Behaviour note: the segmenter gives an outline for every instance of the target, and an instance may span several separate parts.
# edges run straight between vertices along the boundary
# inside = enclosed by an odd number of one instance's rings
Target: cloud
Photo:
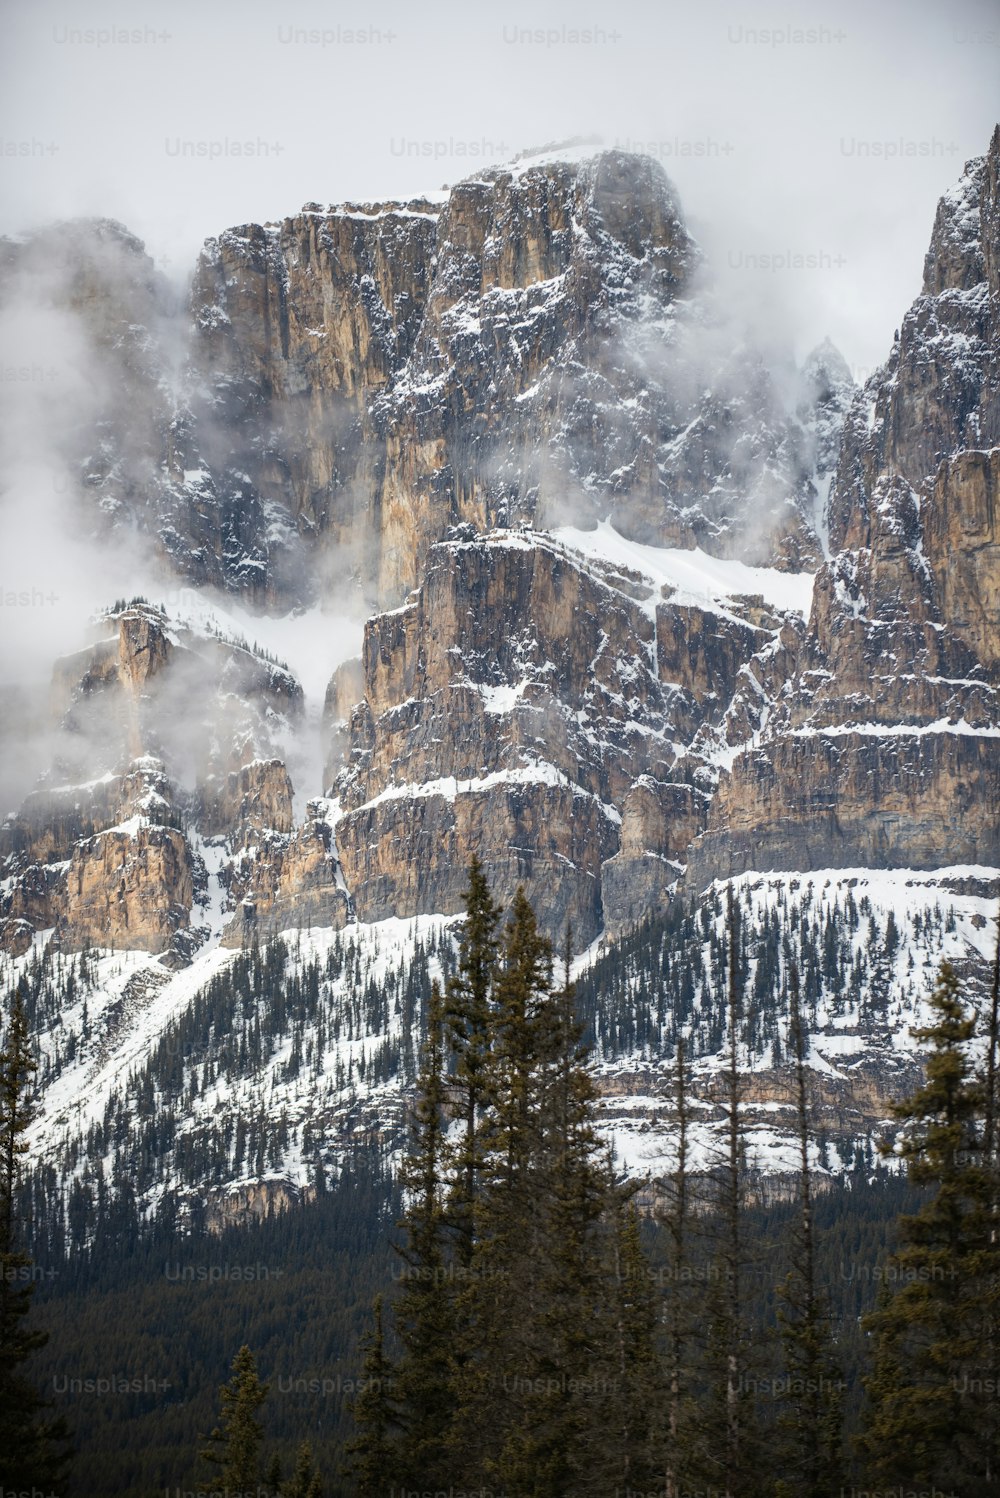
[[[543,141],[580,134],[651,149],[667,168],[720,267],[747,255],[811,254],[845,258],[828,270],[763,272],[753,284],[764,303],[790,307],[801,354],[829,332],[855,366],[877,364],[916,289],[936,199],[988,141],[995,109],[996,15],[990,0],[958,0],[946,10],[928,0],[872,6],[851,0],[835,8],[771,3],[659,8],[633,0],[585,16],[565,0],[512,10],[473,10],[442,0],[418,7],[391,0],[351,20],[315,0],[301,0],[287,13],[266,0],[208,6],[188,0],[124,11],[111,0],[92,0],[85,13],[65,0],[41,0],[7,12],[0,131],[9,154],[3,157],[5,224],[15,230],[70,213],[112,213],[143,236],[167,270],[186,272],[202,240],[225,226],[282,217],[306,202],[410,197]]]

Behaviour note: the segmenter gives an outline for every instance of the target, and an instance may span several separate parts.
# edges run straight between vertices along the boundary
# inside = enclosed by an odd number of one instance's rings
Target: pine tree
[[[348,1462],[347,1473],[355,1479],[357,1498],[384,1498],[392,1486],[393,1466],[393,1409],[391,1396],[394,1374],[392,1366],[385,1353],[382,1296],[376,1296],[373,1309],[374,1321],[373,1330],[365,1345],[361,1387],[352,1409],[357,1434],[347,1448]]]
[[[202,1458],[218,1470],[215,1476],[201,1481],[198,1491],[213,1494],[223,1493],[232,1498],[236,1495],[255,1494],[261,1481],[261,1457],[262,1427],[257,1417],[258,1410],[265,1401],[269,1386],[260,1384],[253,1354],[244,1343],[233,1360],[231,1381],[220,1388],[221,1410],[220,1421],[208,1438],[209,1444],[201,1453]]]
[[[779,1424],[786,1437],[782,1466],[786,1477],[777,1490],[781,1498],[834,1498],[843,1488],[842,1435],[843,1380],[835,1356],[827,1305],[819,1285],[816,1262],[811,1177],[809,1158],[810,1127],[804,1039],[797,967],[792,964],[789,983],[790,1037],[795,1067],[795,1085],[800,1165],[799,1175],[800,1209],[790,1272],[780,1292],[778,1317],[782,1336],[787,1397]]]
[[[395,1305],[395,1326],[403,1350],[396,1369],[396,1397],[400,1413],[401,1432],[396,1449],[398,1480],[406,1486],[451,1487],[452,1455],[451,1426],[455,1410],[455,1362],[454,1273],[448,1249],[444,1174],[447,1089],[445,1074],[444,1005],[439,984],[435,980],[430,997],[427,1032],[415,1103],[410,1152],[402,1173],[409,1201],[402,1223],[406,1239],[398,1250],[404,1266],[402,1288]]]
[[[497,974],[486,1093],[487,1106],[480,1133],[482,1156],[477,1198],[473,1255],[459,1302],[460,1333],[459,1354],[463,1369],[462,1398],[457,1420],[456,1454],[463,1485],[509,1486],[512,1495],[521,1490],[512,1470],[545,1460],[534,1448],[539,1355],[548,1342],[541,1323],[543,1296],[539,1275],[545,1237],[542,1217],[536,1212],[542,1125],[536,1104],[543,1007],[551,990],[552,946],[538,930],[533,911],[519,887],[503,939],[502,960]]]
[[[270,1462],[263,1487],[263,1492],[266,1492],[267,1498],[282,1498],[283,1492],[281,1474],[281,1464],[279,1456],[275,1453]]]
[[[311,1447],[307,1441],[298,1448],[295,1467],[291,1478],[280,1487],[280,1498],[324,1498],[322,1484],[318,1470],[315,1465]],[[385,1485],[372,1491],[378,1493],[384,1498],[387,1489]]]
[[[754,1404],[756,1381],[750,1370],[750,1338],[744,1301],[747,1252],[744,1230],[744,1151],[742,1093],[738,1065],[742,996],[740,974],[740,927],[731,885],[727,888],[727,979],[725,1004],[728,1034],[727,1059],[721,1101],[725,1127],[723,1160],[719,1169],[716,1220],[717,1243],[711,1277],[707,1343],[704,1371],[708,1386],[699,1402],[697,1459],[704,1482],[720,1489],[725,1498],[751,1498],[760,1490],[761,1476],[756,1445]]]
[[[666,1230],[668,1243],[666,1319],[667,1333],[666,1361],[667,1413],[665,1437],[664,1482],[665,1498],[676,1498],[689,1484],[690,1457],[686,1382],[689,1374],[691,1317],[690,1296],[693,1279],[689,1262],[689,1230],[690,1196],[688,1169],[689,1144],[688,1139],[689,1119],[688,1086],[684,1037],[679,1032],[676,1039],[675,1070],[675,1093],[677,1140],[677,1164],[668,1187],[670,1198],[667,1209],[660,1214],[659,1221]]]
[[[893,1111],[909,1128],[895,1150],[907,1163],[910,1180],[934,1191],[921,1210],[898,1221],[899,1245],[889,1260],[892,1288],[864,1324],[874,1343],[873,1372],[865,1381],[870,1401],[863,1447],[874,1479],[983,1494],[1000,1492],[996,1469],[986,1475],[990,1442],[983,1435],[995,1428],[997,1401],[992,1367],[990,1327],[997,1317],[998,1250],[992,1234],[992,1180],[983,1158],[981,1126],[987,1110],[983,1087],[973,1076],[967,1050],[976,1022],[966,1014],[955,970],[945,961],[930,999],[931,1023],[911,1033],[931,1046],[924,1084]]]
[[[11,1490],[59,1481],[68,1458],[64,1450],[67,1434],[64,1420],[44,1418],[46,1404],[22,1370],[22,1365],[48,1341],[48,1334],[25,1328],[34,1289],[31,1257],[18,1247],[17,1196],[21,1160],[28,1149],[24,1136],[32,1117],[29,1094],[36,1063],[31,1053],[23,996],[16,992],[5,1048],[0,1055],[0,1486]]]
[[[552,987],[552,947],[540,931],[533,911],[520,886],[516,891],[504,943],[503,966],[497,982],[497,998],[488,1092],[492,1126],[487,1141],[493,1157],[495,1183],[498,1169],[503,1188],[512,1194],[523,1187],[527,1166],[537,1143],[540,1120],[530,1112],[533,1079],[538,1062],[545,1003]]]
[[[459,1264],[467,1268],[472,1258],[475,1204],[481,1161],[479,1121],[486,1100],[492,1024],[492,1003],[499,942],[496,932],[502,909],[492,898],[480,861],[474,855],[470,863],[465,918],[461,931],[458,971],[448,981],[446,1019],[454,1062],[452,1110],[462,1124],[461,1142],[453,1155],[454,1182],[450,1212],[457,1231]]]
[[[1000,916],[997,916],[998,931],[994,957],[991,990],[991,1000],[987,1034],[987,1044],[984,1086],[985,1091],[983,1144],[985,1162],[988,1168],[995,1168],[997,1152],[1000,1145],[998,1134],[1000,1127],[1000,1077],[997,1072],[1000,1061]]]
[[[462,1309],[466,1352],[462,1420],[463,1477],[501,1488],[513,1498],[550,1498],[612,1491],[623,1460],[622,1446],[608,1426],[622,1408],[618,1316],[630,1296],[616,1294],[614,1211],[618,1196],[593,1126],[594,1087],[586,1067],[568,962],[561,988],[553,990],[551,947],[521,889],[514,900],[499,973],[475,1248]]]
[[[739,1012],[737,979],[738,943],[732,884],[727,886],[728,940],[728,1002],[729,1062],[727,1076],[726,1120],[728,1153],[724,1189],[724,1208],[725,1258],[729,1294],[725,1329],[726,1393],[725,1485],[727,1498],[731,1498],[731,1490],[738,1484],[742,1453],[741,1386],[742,1360],[742,1296],[741,1173],[740,1092],[737,1057]]]
[[[614,1491],[655,1491],[660,1464],[655,1416],[663,1401],[663,1373],[657,1346],[658,1313],[650,1275],[650,1266],[641,1241],[639,1217],[631,1191],[622,1202],[617,1215],[615,1242],[615,1311],[618,1353],[615,1443],[617,1447]]]
[[[1000,1076],[997,1071],[1000,1060],[1000,916],[997,916],[998,930],[994,958],[984,1074],[985,1102],[983,1136],[983,1166],[989,1179],[990,1252],[1000,1260],[1000,1121]],[[988,1482],[996,1482],[1000,1469],[1000,1261],[987,1284],[987,1303],[996,1309],[987,1313],[985,1320],[987,1378],[996,1398],[992,1419],[987,1422],[982,1433],[985,1477]]]

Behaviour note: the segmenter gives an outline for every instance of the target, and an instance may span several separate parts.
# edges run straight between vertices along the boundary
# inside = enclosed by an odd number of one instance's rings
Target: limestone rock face
[[[89,945],[162,952],[170,947],[177,932],[188,925],[193,893],[191,853],[182,831],[161,825],[142,823],[134,827],[110,828],[75,846],[67,874],[65,902],[56,933],[58,942],[69,951]]]
[[[765,633],[750,624],[690,605],[660,604],[656,612],[656,638],[658,674],[663,682],[676,684],[690,705],[689,713],[682,714],[679,701],[674,708],[674,720],[680,728],[682,721],[688,729],[687,738],[704,719],[719,718],[732,699],[740,669],[765,641]]]
[[[601,921],[600,866],[619,846],[620,802],[637,776],[651,769],[666,780],[675,754],[663,737],[664,699],[656,675],[652,621],[639,603],[587,571],[581,561],[538,535],[516,532],[439,544],[431,550],[424,584],[405,607],[368,622],[364,650],[365,700],[351,718],[348,762],[334,789],[342,804],[336,842],[360,918],[460,908],[468,857],[477,852],[502,896],[524,883],[550,928],[570,917],[582,940],[596,933]]]
[[[714,800],[706,833],[692,848],[690,878],[701,882],[722,871],[858,866],[931,868],[966,862],[994,865],[1000,860],[1000,574],[997,538],[997,487],[1000,434],[1000,334],[997,269],[1000,252],[997,189],[1000,136],[996,131],[987,157],[969,164],[961,181],[941,202],[925,267],[923,292],[906,315],[890,360],[858,396],[846,422],[829,511],[830,560],[817,574],[810,631],[762,739],[736,757]]]
[[[188,926],[193,894],[193,864],[172,786],[160,762],[148,756],[132,761],[124,773],[106,776],[91,787],[66,786],[29,797],[19,817],[4,824],[2,849],[10,882],[1,907],[6,923],[0,939],[13,951],[37,930],[54,928],[55,940],[66,950],[105,945],[165,952],[177,933]]]
[[[319,533],[342,545],[360,544],[370,523],[381,460],[369,410],[372,395],[385,386],[410,353],[426,302],[438,217],[429,203],[346,205],[324,211],[312,206],[278,226],[250,225],[228,231],[205,245],[192,286],[194,329],[192,363],[201,393],[192,403],[207,470],[206,479],[220,503],[243,511],[243,565],[247,578],[257,569],[262,598],[285,598],[298,592],[310,543]]]
[[[0,900],[0,944],[21,951],[37,931],[53,930],[63,948],[115,945],[183,956],[202,928],[206,872],[195,845],[197,838],[225,840],[223,866],[245,851],[248,841],[265,833],[287,838],[292,829],[292,786],[284,761],[273,754],[274,738],[301,710],[301,688],[285,669],[238,641],[197,633],[148,604],[135,601],[99,624],[99,637],[90,648],[57,663],[52,688],[54,763],[19,809],[0,826],[0,852],[5,881]]]
[[[849,730],[785,735],[758,749],[747,750],[735,761],[732,776],[724,776],[711,809],[708,832],[690,848],[689,882],[695,887],[746,870],[807,870],[845,867],[934,869],[952,864],[997,865],[1000,860],[1000,830],[996,813],[1000,800],[1000,734],[988,737],[943,731],[887,735]]]
[[[935,480],[924,528],[924,546],[934,579],[940,614],[948,623],[949,631],[992,675],[1000,664],[1000,447],[987,452],[967,450],[941,462]]]
[[[702,756],[680,752],[699,730],[721,724],[743,665],[774,644],[783,622],[750,601],[748,611],[767,625],[749,623],[727,611],[660,602],[648,580],[525,529],[479,537],[470,529],[430,549],[424,582],[403,607],[372,618],[366,628],[362,665],[364,697],[347,716],[343,695],[358,679],[353,665],[336,679],[327,698],[331,727],[345,763],[332,788],[340,804],[336,844],[359,919],[461,909],[469,856],[478,855],[501,899],[523,884],[547,929],[557,936],[568,918],[583,945],[605,925],[616,930],[662,902],[682,871],[690,839],[704,827],[712,780]]]
[[[339,929],[354,918],[354,908],[345,884],[328,815],[328,805],[321,801],[308,804],[305,821],[291,836],[269,831],[248,835],[245,846],[235,861],[230,886],[237,912],[225,927],[222,938],[225,945],[238,946],[287,930],[320,927]]]
[[[698,270],[701,258],[663,168],[647,157],[611,150],[580,161],[554,149],[481,172],[432,202],[313,204],[278,223],[237,225],[205,242],[182,310],[135,236],[108,220],[81,221],[0,246],[0,297],[51,295],[99,369],[92,409],[67,437],[65,459],[85,526],[101,537],[116,526],[150,536],[161,559],[188,581],[232,591],[263,609],[285,609],[355,577],[381,606],[395,605],[419,582],[427,550],[455,524],[550,526],[611,515],[629,536],[794,568],[815,564],[819,556],[813,521],[825,461],[816,437],[841,398],[835,352],[810,361],[796,406],[758,350],[724,323]]]
[[[293,812],[293,794],[291,781],[284,763],[279,759],[261,760],[257,759],[227,774],[215,794],[206,797],[203,818],[203,827],[207,835],[218,835],[239,830],[244,837],[252,831],[272,829],[279,833],[288,833],[292,830]]]

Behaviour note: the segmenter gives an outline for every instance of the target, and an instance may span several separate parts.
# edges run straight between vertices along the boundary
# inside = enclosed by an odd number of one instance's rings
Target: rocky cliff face
[[[288,842],[292,828],[292,787],[286,767],[273,748],[301,711],[301,688],[285,669],[239,641],[193,630],[142,600],[118,606],[99,626],[100,637],[85,651],[58,662],[53,677],[51,725],[45,742],[53,762],[23,806],[0,826],[0,851],[5,876],[0,900],[0,945],[23,951],[38,931],[51,931],[55,943],[67,951],[94,945],[170,953],[180,962],[212,933],[206,856],[222,889],[238,884],[233,866],[264,835]]]
[[[360,920],[461,910],[467,860],[477,852],[502,898],[524,884],[546,928],[556,935],[570,921],[577,942],[585,946],[605,926],[618,931],[664,900],[681,871],[690,840],[704,825],[714,775],[704,753],[687,745],[722,722],[746,663],[773,651],[787,618],[754,599],[696,606],[662,599],[662,589],[630,567],[601,557],[599,541],[589,553],[527,529],[478,536],[469,531],[430,549],[424,582],[403,607],[369,620],[362,662],[344,667],[328,699],[335,754],[347,760],[334,783],[337,846]],[[361,685],[365,696],[345,717],[345,705]]]
[[[12,296],[39,264],[103,370],[94,408],[60,437],[96,526],[147,532],[174,572],[277,611],[351,587],[370,604],[362,649],[330,681],[320,729],[291,670],[221,625],[212,607],[121,602],[101,616],[86,647],[55,663],[48,703],[26,706],[39,747],[40,783],[0,828],[0,975],[101,947],[108,995],[122,951],[139,965],[108,1006],[87,1086],[122,1054],[140,1012],[154,1031],[232,951],[296,930],[296,961],[325,960],[322,1024],[305,1035],[312,1082],[293,1081],[299,1115],[378,1133],[419,1040],[412,971],[393,1010],[362,1017],[354,988],[379,989],[407,931],[440,932],[461,906],[469,856],[478,854],[499,900],[523,884],[553,938],[571,924],[577,949],[689,901],[684,987],[651,1001],[641,973],[627,1002],[609,998],[603,1084],[618,1122],[669,1090],[661,1063],[682,1022],[692,1027],[708,1081],[721,1034],[714,977],[723,915],[715,879],[739,879],[748,919],[746,981],[766,989],[780,964],[774,942],[826,913],[801,952],[833,1116],[849,1114],[846,1149],[916,1065],[882,1054],[915,1014],[914,964],[948,952],[974,966],[1000,859],[1000,384],[1000,133],[939,207],[919,296],[884,367],[857,393],[836,350],[823,344],[794,378],[722,327],[672,188],[656,164],[611,151],[581,162],[542,155],[461,182],[444,200],[307,208],[280,224],[231,229],[206,245],[192,284],[192,338],[167,379],[161,286],[136,240],[106,223],[51,233],[3,252],[0,280]],[[784,1010],[768,989],[767,1027],[746,1035],[748,1065],[760,1063],[760,1131],[780,1099]],[[903,956],[890,918],[898,898],[913,904]],[[383,1093],[356,1098],[357,1078],[374,1076]],[[936,904],[946,893],[960,903],[950,927]],[[829,926],[849,932],[836,954],[824,945]],[[56,1035],[52,1072],[73,1059]]]
[[[461,183],[435,201],[307,206],[279,224],[233,227],[207,243],[192,278],[189,329],[171,322],[171,292],[128,230],[104,220],[58,227],[4,248],[0,261],[0,298],[61,308],[86,351],[96,393],[61,439],[82,520],[98,534],[135,528],[153,538],[159,558],[195,585],[222,587],[266,608],[281,609],[360,576],[373,600],[396,605],[420,579],[427,551],[455,524],[545,526],[615,514],[620,530],[637,538],[802,569],[819,558],[812,522],[820,477],[813,424],[819,390],[804,389],[801,410],[787,409],[761,353],[719,324],[672,186],[656,162],[617,151],[575,161],[543,153]]]
[[[886,366],[851,405],[833,475],[839,432],[852,391],[844,363],[828,344],[807,360],[788,410],[754,349],[716,347],[696,250],[664,173],[651,162],[610,152],[582,162],[539,157],[462,182],[443,202],[308,207],[280,225],[230,230],[206,246],[195,275],[187,405],[172,414],[151,352],[133,449],[149,448],[163,423],[190,446],[202,503],[180,515],[170,461],[146,500],[173,529],[179,564],[276,602],[332,557],[392,602],[417,583],[406,602],[369,620],[362,661],[342,667],[328,694],[326,801],[296,831],[281,728],[299,720],[302,694],[293,677],[232,643],[193,638],[144,605],[119,612],[103,640],[56,666],[52,702],[61,733],[51,777],[7,828],[6,940],[16,946],[49,924],[70,944],[112,933],[127,944],[167,945],[205,882],[197,843],[225,844],[210,860],[229,942],[293,917],[329,922],[458,910],[465,862],[478,851],[503,896],[525,881],[551,930],[571,919],[581,943],[660,907],[687,864],[689,885],[751,867],[774,868],[996,861],[998,636],[996,142],[940,206],[918,298]],[[110,359],[125,320],[149,352],[161,288],[135,240],[102,223],[72,231],[86,249],[76,264],[58,233],[43,240],[63,296]],[[692,594],[646,563],[680,547],[807,572],[826,544],[808,619],[729,583]],[[130,821],[122,778],[149,755],[160,765],[158,857],[137,851],[135,879],[164,886],[121,921],[111,911],[112,869],[131,862],[93,842]],[[614,535],[637,542],[632,560],[612,565],[580,529],[610,516]],[[115,461],[116,506],[135,509],[135,468]],[[208,696],[212,710],[192,729],[179,705]],[[33,265],[27,244],[7,267],[9,286]],[[538,528],[570,520],[569,548]],[[107,451],[125,450],[112,424]]]
[[[534,535],[502,532],[485,539],[450,541],[431,548],[423,585],[403,609],[373,618],[366,630],[364,658],[365,700],[351,715],[347,766],[336,783],[342,811],[335,831],[345,874],[362,919],[460,909],[463,872],[474,850],[487,861],[499,892],[508,899],[522,882],[538,898],[546,924],[557,929],[568,918],[582,941],[589,941],[601,927],[600,869],[619,850],[620,803],[636,776],[650,771],[665,779],[674,756],[664,736],[665,705],[656,674],[652,623],[640,603],[590,573],[575,558]]]
[[[1000,533],[996,500],[1000,397],[998,130],[986,158],[970,163],[957,187],[941,201],[925,265],[923,292],[906,315],[889,361],[858,395],[846,423],[829,509],[830,560],[818,573],[806,652],[798,670],[784,683],[766,732],[736,758],[714,801],[706,834],[691,850],[692,879],[751,868],[792,869],[853,866],[932,868],[952,863],[1000,864],[1000,646]]]
[[[145,605],[118,611],[101,640],[56,665],[51,695],[56,751],[46,784],[67,787],[43,816],[44,788],[9,825],[4,905],[11,945],[50,923],[68,944],[110,935],[130,946],[167,943],[161,918],[116,920],[96,890],[131,859],[81,845],[128,820],[109,787],[149,755],[161,766],[174,859],[135,861],[175,931],[204,931],[208,905],[234,943],[289,919],[332,920],[457,909],[465,859],[478,849],[505,893],[526,880],[553,930],[569,917],[583,941],[662,902],[704,820],[718,774],[697,735],[731,744],[742,719],[729,708],[745,665],[772,644],[783,618],[729,601],[678,598],[635,570],[555,547],[539,528],[613,520],[616,535],[803,571],[819,559],[815,518],[849,381],[835,351],[821,348],[802,371],[796,401],[783,402],[759,351],[722,335],[673,188],[655,162],[614,151],[579,160],[543,153],[460,183],[442,201],[307,207],[281,224],[232,228],[206,244],[191,285],[191,336],[181,358],[166,332],[166,289],[132,235],[103,221],[54,230],[9,248],[2,279],[9,295],[40,275],[102,370],[97,468],[90,428],[72,432],[65,455],[100,526],[139,526],[180,574],[273,607],[356,583],[395,608],[370,620],[363,661],[340,670],[327,715],[327,780],[306,793],[336,792],[295,830],[286,746],[303,720],[298,682],[259,656]],[[73,873],[73,913],[62,910]]]

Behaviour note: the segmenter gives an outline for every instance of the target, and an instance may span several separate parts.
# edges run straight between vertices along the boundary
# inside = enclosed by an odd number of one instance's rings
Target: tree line
[[[776,1291],[775,1332],[769,1347],[748,1316],[747,1285],[753,1250],[746,1231],[742,1085],[737,1054],[745,1000],[740,990],[738,917],[730,891],[722,973],[727,1044],[721,1101],[723,1146],[716,1166],[694,1178],[689,1159],[690,1090],[682,1036],[676,1042],[676,1165],[654,1213],[662,1275],[658,1285],[641,1233],[635,1188],[617,1175],[594,1130],[595,1096],[575,1011],[567,948],[561,978],[522,892],[503,931],[482,870],[473,862],[458,971],[432,999],[406,1171],[402,1288],[391,1308],[391,1340],[379,1304],[368,1344],[366,1392],[358,1403],[352,1470],[360,1498],[385,1498],[394,1491],[486,1489],[522,1498],[657,1491],[671,1498],[706,1490],[737,1498],[839,1495],[849,1475],[971,1494],[1000,1492],[997,1322],[1000,1318],[1000,1175],[997,1164],[997,972],[994,979],[984,1067],[977,1073],[968,1050],[975,1028],[954,969],[944,962],[929,1000],[930,1022],[913,1033],[929,1053],[925,1083],[894,1110],[903,1127],[900,1154],[927,1198],[916,1213],[902,1217],[879,1304],[863,1325],[871,1349],[863,1433],[852,1452],[844,1446],[842,1342],[817,1265],[806,1030],[797,969],[788,969],[789,1048],[799,1143],[798,1204],[789,1274]]]
[[[903,1127],[898,1150],[920,1195],[916,1210],[899,1218],[895,1250],[882,1268],[882,1295],[859,1329],[867,1357],[864,1418],[858,1439],[845,1441],[846,1367],[854,1331],[833,1313],[812,1168],[807,1025],[796,966],[787,968],[787,1058],[794,1091],[800,1164],[788,1269],[763,1318],[743,1138],[743,1082],[737,1062],[746,996],[741,985],[739,915],[729,896],[726,949],[719,958],[726,1063],[720,1085],[721,1149],[709,1168],[692,1168],[690,1062],[681,1033],[675,1045],[675,1167],[655,1187],[625,1180],[596,1130],[596,1096],[570,971],[570,937],[558,962],[521,891],[505,917],[473,860],[457,965],[426,999],[426,1033],[412,1107],[395,1294],[373,1305],[348,1460],[342,1473],[323,1473],[305,1445],[287,1478],[265,1457],[260,1410],[267,1396],[249,1347],[240,1348],[206,1453],[202,1492],[397,1496],[405,1492],[486,1490],[512,1498],[712,1492],[738,1498],[834,1495],[856,1480],[972,1495],[1000,1493],[1000,1233],[997,1094],[997,968],[980,1066],[970,1056],[976,1025],[954,969],[943,963],[929,1003],[930,1022],[914,1033],[929,1053],[925,1083],[894,1110]],[[31,1058],[23,1009],[17,999],[2,1060],[0,1290],[0,1478],[5,1486],[56,1480],[63,1433],[44,1411],[23,1368],[36,1346],[24,1328],[31,1295],[14,1210],[18,1164],[28,1118]]]

